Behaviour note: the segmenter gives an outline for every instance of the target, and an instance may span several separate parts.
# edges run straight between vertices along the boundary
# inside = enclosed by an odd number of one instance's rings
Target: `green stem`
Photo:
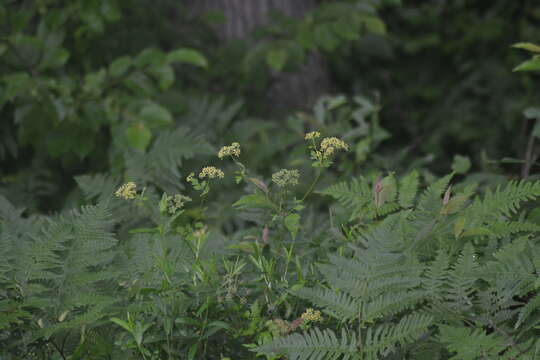
[[[315,178],[307,192],[304,195],[301,200],[302,201],[304,201],[307,197],[312,191],[316,184],[320,178],[322,174],[322,171],[319,169],[317,174]]]

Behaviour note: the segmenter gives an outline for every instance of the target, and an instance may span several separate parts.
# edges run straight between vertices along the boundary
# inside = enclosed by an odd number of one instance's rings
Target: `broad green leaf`
[[[26,73],[22,72],[14,73],[4,76],[4,81],[6,85],[5,90],[5,95],[8,100],[11,100],[21,94],[29,92],[34,85],[33,79]]]
[[[260,194],[250,194],[244,196],[232,205],[235,207],[242,208],[274,208],[277,206],[265,196]]]
[[[152,64],[159,64],[163,62],[165,58],[163,52],[155,48],[147,48],[138,55],[134,61],[134,65],[139,68],[142,68]]]
[[[109,71],[110,75],[117,77],[123,76],[132,64],[132,59],[128,56],[124,56],[115,60],[109,67]]]
[[[287,61],[288,55],[287,51],[284,49],[272,49],[267,53],[266,57],[266,61],[269,66],[274,70],[279,72],[283,69]]]
[[[540,53],[540,46],[533,43],[527,42],[521,42],[519,43],[513,44],[512,47],[526,50],[532,52]]]
[[[464,174],[468,172],[471,166],[471,162],[468,156],[455,155],[453,161],[452,165],[452,169],[455,173],[460,174]]]
[[[126,129],[126,134],[129,145],[144,152],[149,144],[151,139],[152,135],[149,129],[142,123],[132,125]]]
[[[372,33],[380,35],[385,35],[386,33],[386,26],[385,24],[380,18],[376,17],[367,17],[363,19],[363,20],[366,27],[369,32]]]
[[[148,73],[153,76],[158,83],[161,90],[165,90],[169,88],[174,82],[175,78],[174,70],[170,65],[166,64],[159,65],[153,66],[148,69]]]
[[[123,328],[127,331],[131,333],[133,333],[133,329],[131,325],[125,321],[118,318],[111,318],[110,320]]]
[[[145,106],[144,106],[140,113],[139,117],[143,120],[145,124],[151,128],[168,125],[173,122],[173,118],[170,112],[164,107],[156,103],[151,103]]]
[[[180,48],[171,52],[167,54],[166,59],[167,63],[177,62],[189,64],[205,68],[209,67],[208,66],[208,62],[206,58],[198,51],[193,49],[184,48]]]
[[[294,213],[289,215],[284,219],[284,224],[287,229],[290,233],[293,239],[295,239],[299,229],[300,218],[299,214]]]
[[[100,70],[92,73],[86,74],[84,81],[83,91],[90,93],[94,93],[98,94],[102,92],[104,83],[106,78],[106,73],[105,69],[100,69]]]
[[[514,72],[521,71],[535,71],[540,70],[540,56],[536,54],[533,58],[522,63],[513,69]]]

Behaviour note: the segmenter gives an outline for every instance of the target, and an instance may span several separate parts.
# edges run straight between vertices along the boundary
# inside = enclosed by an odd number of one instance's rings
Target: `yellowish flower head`
[[[331,147],[338,150],[343,150],[348,151],[348,145],[343,141],[342,140],[335,137],[327,137],[329,138],[324,138],[321,142],[320,146],[321,150],[326,151],[326,149]]]
[[[124,184],[115,192],[115,196],[121,198],[128,200],[130,199],[134,199],[136,196],[136,184],[133,182],[128,182]]]
[[[191,172],[186,179],[187,182],[192,182],[193,178],[194,180],[195,173]]]
[[[204,167],[199,174],[199,178],[202,179],[207,178],[209,179],[220,178],[220,179],[224,177],[224,175],[223,171],[215,167],[211,166],[209,167]]]
[[[313,140],[319,138],[321,134],[317,131],[313,131],[305,134],[305,140]]]
[[[179,194],[175,194],[177,195],[167,197],[167,209],[170,215],[177,213],[176,212],[180,209],[182,209],[187,202],[191,202],[193,200],[189,197],[184,195]]]
[[[308,308],[301,316],[305,323],[310,322],[322,322],[323,319],[320,311],[319,310],[315,310],[311,308]]]
[[[298,179],[299,181],[300,174],[298,170],[293,170],[281,169],[281,170],[277,172],[272,175],[272,180],[276,185],[280,187],[293,186],[298,184]]]
[[[229,146],[225,146],[220,149],[218,153],[218,158],[222,159],[227,156],[239,157],[241,152],[240,145],[238,142],[234,142]]]

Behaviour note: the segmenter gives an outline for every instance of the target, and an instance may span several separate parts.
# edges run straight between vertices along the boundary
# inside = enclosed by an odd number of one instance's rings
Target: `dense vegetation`
[[[224,38],[224,14],[191,1],[141,0],[8,0],[0,4],[0,310],[0,359],[415,359],[537,359],[540,355],[540,184],[537,180],[540,130],[536,72],[540,69],[539,28],[540,6],[533,1],[492,1],[306,0],[307,8],[299,17],[276,11],[242,38]]]

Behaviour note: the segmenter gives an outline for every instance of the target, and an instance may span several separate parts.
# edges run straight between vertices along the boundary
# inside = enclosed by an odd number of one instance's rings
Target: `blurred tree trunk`
[[[222,11],[227,21],[216,29],[219,37],[224,41],[247,38],[256,27],[268,24],[271,12],[275,10],[280,11],[289,16],[301,18],[310,10],[316,6],[316,0],[191,0],[190,6],[198,13],[209,11]],[[330,91],[330,82],[324,59],[317,53],[312,53],[307,58],[306,63],[293,73],[284,73],[276,74],[273,82],[266,94],[267,102],[273,111],[282,112],[288,110],[310,107],[322,95]]]

